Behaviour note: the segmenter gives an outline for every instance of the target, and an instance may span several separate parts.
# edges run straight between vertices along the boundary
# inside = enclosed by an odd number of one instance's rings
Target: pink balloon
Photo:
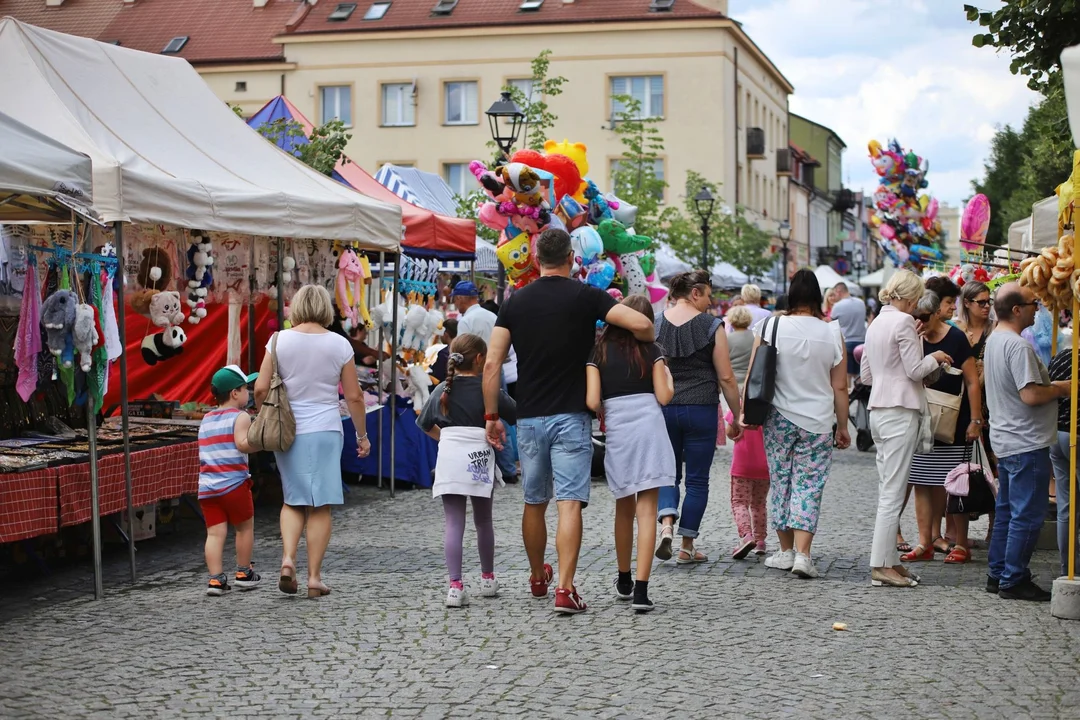
[[[485,226],[498,231],[504,230],[509,222],[509,217],[499,212],[498,206],[492,202],[485,202],[480,207],[478,218]]]
[[[991,216],[991,210],[988,198],[982,194],[977,194],[970,200],[965,208],[961,222],[960,237],[960,246],[967,250],[976,250],[980,246],[972,243],[984,243]]]

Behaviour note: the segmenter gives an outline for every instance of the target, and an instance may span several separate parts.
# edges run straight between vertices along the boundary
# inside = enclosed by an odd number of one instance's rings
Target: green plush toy
[[[623,225],[614,219],[605,219],[598,224],[597,230],[603,242],[605,252],[620,254],[634,252],[647,249],[652,243],[651,238],[637,235],[631,235]]]

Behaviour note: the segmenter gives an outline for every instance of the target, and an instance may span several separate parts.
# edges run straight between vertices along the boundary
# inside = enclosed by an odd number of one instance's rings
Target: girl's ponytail
[[[447,370],[447,375],[440,401],[440,410],[444,417],[449,417],[449,399],[457,369],[475,373],[477,357],[486,353],[486,345],[480,337],[475,335],[466,333],[458,336],[451,342]]]

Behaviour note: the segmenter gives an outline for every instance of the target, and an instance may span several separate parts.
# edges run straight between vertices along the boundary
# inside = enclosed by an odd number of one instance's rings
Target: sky
[[[875,137],[884,145],[891,137],[929,161],[928,191],[941,200],[957,206],[972,194],[970,181],[981,176],[995,128],[1008,124],[1019,127],[1037,94],[1027,89],[1024,79],[1009,73],[1010,57],[991,48],[974,48],[970,42],[978,24],[967,22],[961,0],[729,0],[729,16],[742,23],[746,32],[796,88],[789,103],[791,111],[831,128],[845,141],[844,185],[870,191],[878,184],[865,147]],[[998,7],[998,0],[965,0],[986,10]]]

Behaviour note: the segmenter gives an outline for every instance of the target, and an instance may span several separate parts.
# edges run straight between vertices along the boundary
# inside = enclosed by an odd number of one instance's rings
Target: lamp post
[[[525,115],[517,104],[512,100],[510,91],[503,91],[499,100],[494,103],[485,113],[487,115],[492,138],[501,151],[502,159],[508,160],[512,148],[517,141],[525,119]],[[502,304],[506,288],[506,270],[500,262],[498,269],[497,282],[497,305]]]
[[[696,211],[701,221],[702,243],[702,267],[706,272],[710,272],[708,246],[709,221],[713,212],[715,200],[708,188],[703,186],[693,199]]]
[[[856,274],[856,283],[859,283],[862,271],[866,269],[866,265],[864,260],[864,256],[861,244],[855,247],[853,255],[853,268]]]
[[[786,294],[788,286],[788,265],[789,249],[788,244],[790,239],[791,229],[791,224],[786,220],[779,223],[778,232],[782,245],[782,255],[783,269],[782,273],[783,279],[783,292]]]

